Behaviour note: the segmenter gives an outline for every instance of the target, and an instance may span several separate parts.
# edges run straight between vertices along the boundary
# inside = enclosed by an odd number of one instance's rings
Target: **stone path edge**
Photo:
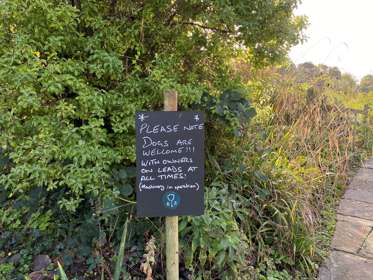
[[[336,228],[331,245],[331,251],[330,255],[320,269],[318,279],[321,280],[373,280],[373,159],[367,161],[357,173],[351,182],[338,206],[336,218],[337,218]]]

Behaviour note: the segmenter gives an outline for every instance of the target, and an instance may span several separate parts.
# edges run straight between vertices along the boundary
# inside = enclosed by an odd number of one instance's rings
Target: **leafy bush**
[[[133,113],[138,110],[158,109],[162,101],[162,94],[165,89],[173,88],[179,90],[182,108],[199,101],[203,90],[217,94],[228,87],[240,86],[240,81],[230,81],[228,60],[236,55],[236,43],[242,43],[249,47],[257,61],[278,58],[293,44],[297,42],[302,24],[302,20],[294,21],[291,13],[298,1],[289,0],[280,4],[270,2],[259,8],[260,1],[249,2],[244,10],[245,1],[239,1],[234,5],[217,2],[207,3],[203,2],[182,3],[170,1],[163,1],[144,3],[140,1],[115,1],[111,4],[100,1],[73,1],[74,6],[58,0],[18,1],[1,1],[0,12],[2,18],[0,40],[0,73],[1,93],[0,100],[1,116],[0,125],[1,133],[0,142],[5,154],[13,161],[0,181],[14,196],[39,187],[51,192],[64,190],[58,201],[59,206],[69,211],[75,211],[86,197],[96,198],[116,197],[118,193],[109,183],[113,166],[120,164],[127,166],[135,161]],[[274,40],[280,35],[273,29],[283,29],[281,40]],[[225,110],[219,106],[219,115]],[[206,21],[212,26],[203,26]],[[264,20],[267,25],[259,25]]]
[[[277,72],[252,73],[249,84],[244,83],[247,73],[237,73],[234,62],[242,57],[258,67],[282,59],[291,46],[300,40],[304,19],[291,15],[298,1],[237,1],[233,3],[222,1],[110,1],[6,0],[0,2],[0,15],[4,19],[0,24],[0,125],[1,167],[0,184],[0,259],[10,263],[9,256],[20,253],[21,262],[0,265],[0,273],[21,279],[30,272],[33,255],[45,253],[52,256],[54,268],[59,261],[66,270],[67,276],[79,279],[97,279],[97,275],[111,276],[114,269],[116,247],[120,244],[124,221],[132,214],[135,195],[133,190],[135,161],[134,112],[138,110],[161,110],[163,91],[175,88],[179,93],[181,109],[199,108],[207,113],[206,215],[194,218],[182,218],[180,226],[182,253],[181,273],[184,279],[280,279],[312,277],[320,258],[318,233],[322,204],[334,191],[339,179],[345,178],[351,161],[360,153],[364,138],[353,144],[350,139],[361,132],[352,129],[349,114],[339,114],[339,107],[319,97],[307,98],[301,86],[294,86],[294,80],[281,78]],[[132,278],[145,276],[140,269],[141,258],[155,235],[153,277],[160,280],[164,274],[163,253],[164,241],[162,219],[134,219],[128,226],[129,233],[123,265]]]

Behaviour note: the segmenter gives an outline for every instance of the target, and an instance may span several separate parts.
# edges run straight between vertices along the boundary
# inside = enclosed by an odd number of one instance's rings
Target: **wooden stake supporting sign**
[[[166,266],[167,280],[179,280],[179,255],[178,226],[178,216],[171,216],[165,218],[166,238]],[[164,111],[177,111],[178,103],[178,97],[176,91],[168,91],[164,93]]]
[[[177,92],[169,91],[164,94],[164,112],[136,112],[136,145],[137,167],[137,217],[166,217],[166,260],[167,280],[179,280],[178,216],[187,215],[202,215],[204,211],[204,193],[203,189],[204,173],[204,115],[200,112],[177,112]]]

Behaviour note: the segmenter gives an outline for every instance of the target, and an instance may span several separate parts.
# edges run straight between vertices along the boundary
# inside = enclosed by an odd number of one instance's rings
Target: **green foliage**
[[[198,109],[207,110],[209,113],[209,117],[211,120],[211,122],[220,122],[227,127],[228,133],[233,131],[235,135],[239,135],[240,129],[247,125],[248,125],[249,121],[256,115],[255,109],[251,105],[247,95],[245,97],[243,90],[231,90],[226,90],[218,97],[212,96],[205,92],[202,96],[201,103],[196,106]]]
[[[123,265],[123,261],[124,257],[125,249],[127,235],[128,223],[128,219],[127,219],[124,225],[123,231],[122,235],[119,249],[116,262],[115,270],[113,278],[113,280],[119,280],[122,273],[123,272],[124,273]]]
[[[12,264],[0,264],[0,277],[2,277],[2,279],[11,279],[12,275],[12,273],[14,270],[14,265]]]
[[[307,186],[303,176],[315,175],[312,164],[296,169],[290,156],[293,146],[286,150],[271,144],[283,136],[280,129],[289,132],[291,128],[277,128],[257,121],[263,116],[261,105],[255,104],[259,112],[251,128],[248,123],[256,114],[248,95],[261,95],[267,108],[273,105],[273,96],[265,96],[264,90],[248,90],[241,76],[234,76],[234,60],[242,56],[255,66],[262,66],[282,59],[291,46],[300,41],[304,18],[292,16],[298,0],[268,1],[153,1],[111,1],[5,0],[0,2],[0,90],[0,141],[1,151],[0,200],[3,206],[0,210],[0,250],[8,254],[22,253],[22,262],[14,265],[2,264],[2,274],[20,277],[29,273],[33,255],[46,253],[61,261],[68,275],[77,279],[94,279],[95,272],[109,277],[114,268],[115,253],[122,237],[124,220],[130,214],[135,199],[134,188],[135,136],[133,115],[137,110],[161,110],[163,91],[175,88],[179,93],[181,109],[199,108],[207,113],[207,147],[208,157],[206,183],[207,215],[193,219],[183,218],[180,227],[183,242],[182,265],[187,279],[191,274],[197,279],[252,279],[284,279],[295,270],[311,275],[314,241],[307,235],[310,230],[296,192],[289,191],[288,186]],[[162,240],[160,220],[135,220],[128,228],[128,245],[121,244],[121,256],[125,251],[124,265],[131,270],[131,277],[143,277],[138,268],[149,233]],[[154,268],[154,278],[161,279],[165,271],[159,261]],[[268,120],[279,116],[272,110],[266,110]],[[164,259],[160,250],[156,259]]]
[[[68,280],[68,279],[64,270],[60,263],[58,261],[58,268],[61,276],[61,280]]]
[[[10,190],[10,195],[17,195],[41,186],[49,192],[65,189],[57,204],[69,211],[75,211],[86,195],[94,197],[112,197],[116,195],[116,188],[109,185],[112,166],[121,163],[126,165],[134,162],[134,125],[133,116],[135,111],[159,108],[163,90],[170,88],[178,89],[182,108],[200,100],[202,90],[218,93],[228,87],[239,85],[239,81],[229,81],[230,66],[227,62],[241,51],[236,50],[237,44],[242,44],[244,50],[252,53],[252,59],[256,61],[272,61],[281,57],[291,45],[297,43],[303,23],[301,19],[291,15],[298,1],[292,0],[278,2],[242,1],[232,4],[221,2],[188,2],[161,1],[144,3],[140,1],[116,1],[111,4],[100,1],[77,1],[75,6],[57,0],[39,1],[1,1],[0,14],[5,20],[1,23],[0,44],[0,81],[1,85],[0,108],[1,147],[13,163],[0,178],[0,183]],[[218,114],[223,114],[226,101],[222,101]]]
[[[299,66],[288,67],[283,69],[284,72],[292,73],[295,77],[296,82],[304,84],[312,88],[320,93],[326,90],[331,90],[336,93],[351,94],[356,93],[358,89],[358,85],[356,80],[351,74],[347,73],[342,74],[340,70],[336,67],[330,67],[323,64],[315,65],[309,62],[308,62],[297,65]]]
[[[275,156],[267,168],[271,173],[277,170],[282,178],[276,187],[281,189],[281,196],[287,193],[291,196],[285,200],[289,207],[279,207],[282,203],[273,203],[279,216],[289,217],[286,227],[288,231],[281,234],[283,240],[288,240],[287,247],[296,249],[299,253],[298,258],[289,260],[299,260],[293,264],[310,278],[316,272],[318,264],[326,254],[329,248],[335,214],[335,208],[342,193],[351,169],[360,164],[363,157],[371,152],[369,145],[373,139],[373,135],[364,133],[366,129],[372,131],[372,123],[356,116],[354,112],[326,97],[331,91],[318,90],[313,92],[313,96],[304,90],[310,86],[295,82],[293,73],[284,73],[273,68],[258,74],[258,79],[249,85],[253,88],[261,90],[260,94],[253,95],[258,118],[254,118],[253,125],[259,127],[257,133],[267,138],[264,147],[273,150]],[[347,95],[342,95],[335,91],[332,95],[344,100],[348,97],[355,97],[351,100],[359,100],[364,104],[370,100],[364,96],[351,93]],[[289,256],[289,252],[280,251],[280,256]],[[263,124],[267,124],[267,129],[262,130]],[[277,181],[271,178],[272,183]],[[354,135],[352,139],[349,135]]]
[[[373,91],[373,75],[367,75],[363,77],[360,82],[360,91],[367,93]]]
[[[245,258],[248,254],[250,250],[247,238],[241,230],[239,224],[235,219],[235,214],[232,208],[231,202],[227,186],[222,185],[218,180],[210,185],[206,194],[207,198],[206,215],[201,217],[189,218],[184,218],[180,225],[180,229],[183,242],[185,265],[193,274],[193,279],[229,279],[233,276],[237,280],[245,269]]]
[[[126,220],[123,231],[120,245],[118,253],[115,267],[115,271],[113,276],[113,280],[119,280],[122,272],[124,271],[123,268],[123,263],[124,251],[126,242],[127,232],[128,220]],[[68,280],[68,278],[63,268],[59,262],[57,262],[58,268],[61,278],[61,280]],[[104,275],[103,273],[101,279],[103,279]]]

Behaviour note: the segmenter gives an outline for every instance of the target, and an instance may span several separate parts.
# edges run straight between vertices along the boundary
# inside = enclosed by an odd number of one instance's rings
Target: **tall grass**
[[[275,246],[282,256],[289,256],[296,261],[292,269],[304,272],[311,279],[317,270],[317,264],[321,262],[328,249],[335,216],[334,208],[354,167],[360,164],[362,159],[370,150],[373,137],[371,119],[366,120],[362,117],[356,118],[356,113],[346,107],[352,100],[344,100],[345,96],[337,96],[341,100],[337,102],[326,93],[318,92],[309,96],[304,85],[295,83],[292,78],[268,72],[258,78],[258,83],[252,86],[255,90],[253,97],[258,113],[257,119],[254,120],[254,130],[249,131],[248,138],[253,138],[253,134],[264,134],[264,140],[260,147],[268,150],[265,163],[260,167],[268,174],[272,174],[271,180],[282,199],[273,201],[269,207],[274,209],[275,216],[263,219],[263,223],[270,224],[274,222],[278,225],[278,230],[272,232],[273,237],[277,236],[280,242]],[[354,99],[355,105],[359,102],[359,109],[363,109],[365,105],[372,101],[369,96],[360,95]]]
[[[60,274],[62,280],[68,280],[67,276],[63,268],[59,262],[57,263],[58,265],[58,267]]]
[[[127,234],[128,224],[128,219],[127,219],[124,225],[123,231],[120,244],[117,258],[116,263],[114,275],[113,280],[119,280],[121,273],[124,272],[123,267],[123,263],[125,248]]]

